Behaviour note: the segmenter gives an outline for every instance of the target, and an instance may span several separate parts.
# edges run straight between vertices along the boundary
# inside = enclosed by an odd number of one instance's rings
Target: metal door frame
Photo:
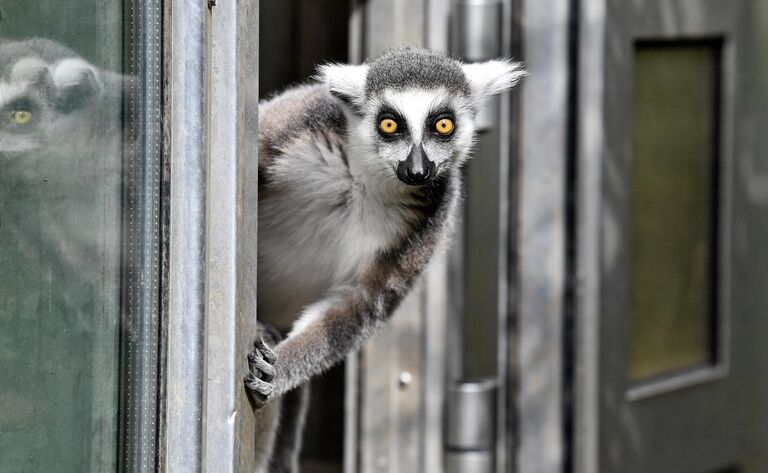
[[[742,215],[757,205],[739,195],[736,172],[745,153],[750,154],[749,144],[737,141],[736,122],[744,123],[736,113],[738,76],[745,73],[745,49],[750,36],[742,30],[751,4],[747,2],[679,1],[672,2],[656,1],[644,2],[642,6],[609,0],[579,2],[578,135],[577,304],[575,390],[575,428],[573,433],[575,472],[586,473],[600,471],[607,442],[623,432],[606,437],[606,383],[614,383],[623,394],[615,401],[620,404],[636,402],[661,403],[666,392],[678,396],[712,388],[733,373],[730,355],[736,349],[742,357],[746,348],[736,348],[728,342],[731,332],[728,320],[746,308],[730,298],[730,275],[737,267],[732,259],[744,252],[733,245],[731,232],[736,221],[733,209],[743,206]],[[719,304],[718,346],[722,355],[716,365],[632,388],[607,371],[606,322],[601,316],[626,312],[622,297],[606,290],[606,277],[622,277],[606,275],[605,264],[622,252],[623,224],[608,221],[606,216],[626,222],[626,209],[622,210],[621,186],[608,180],[626,181],[626,158],[632,152],[628,150],[631,79],[634,40],[700,38],[723,37],[720,118],[720,175]],[[720,464],[710,464],[712,468],[729,466],[727,458]],[[685,464],[683,459],[676,458],[678,468]],[[707,451],[699,453],[702,458],[713,455]]]
[[[164,15],[165,47],[165,152],[169,165],[167,235],[169,242],[165,312],[166,332],[164,423],[158,430],[161,438],[159,471],[189,473],[206,471],[251,472],[255,466],[255,417],[242,382],[247,370],[246,356],[256,335],[256,259],[257,215],[258,0],[231,1],[165,0]]]
[[[520,152],[517,178],[517,240],[514,250],[516,261],[516,287],[512,288],[515,319],[509,357],[513,361],[510,382],[516,388],[514,406],[516,421],[517,448],[515,466],[509,470],[524,473],[558,473],[563,472],[566,448],[564,430],[566,415],[564,408],[565,300],[566,289],[567,181],[571,68],[570,53],[571,2],[567,0],[525,0],[521,8],[521,36],[524,60],[530,75],[523,80],[521,92],[520,129]]]

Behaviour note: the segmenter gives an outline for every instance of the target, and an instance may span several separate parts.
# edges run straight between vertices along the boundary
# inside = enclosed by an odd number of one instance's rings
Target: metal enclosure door
[[[768,420],[768,354],[765,347],[767,295],[765,288],[768,259],[768,142],[765,138],[768,82],[766,25],[768,6],[764,1],[709,1],[665,0],[638,2],[610,1],[581,3],[580,137],[580,293],[579,392],[574,452],[578,471],[585,473],[699,473],[768,471],[766,427]]]

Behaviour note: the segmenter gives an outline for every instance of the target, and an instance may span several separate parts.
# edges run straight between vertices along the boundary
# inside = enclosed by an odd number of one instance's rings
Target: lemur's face
[[[38,132],[43,121],[42,116],[50,114],[50,105],[53,101],[49,98],[53,89],[50,85],[50,78],[43,71],[43,66],[35,61],[23,60],[17,62],[17,67],[12,69],[11,73],[0,79],[0,152],[10,155],[34,151],[39,145]]]
[[[82,124],[88,113],[91,100],[99,93],[95,69],[83,60],[76,57],[66,57],[50,62],[20,42],[0,44],[0,140],[0,156],[7,158],[58,151],[62,153],[68,144],[76,143]]]
[[[447,167],[457,162],[468,153],[472,143],[475,129],[471,104],[467,97],[442,87],[431,89],[414,88],[402,90],[387,89],[369,99],[362,126],[367,138],[376,150],[377,158],[390,165],[396,176],[404,183],[410,185],[423,185]]]
[[[329,65],[320,67],[320,78],[327,83],[332,93],[348,105],[349,110],[351,142],[365,147],[357,153],[370,168],[390,173],[407,185],[415,186],[424,185],[448,169],[460,165],[469,153],[475,133],[475,116],[485,100],[492,95],[512,86],[524,73],[518,64],[505,61],[493,61],[477,64],[465,64],[442,55],[423,50],[406,48],[387,53],[371,62],[358,66]]]

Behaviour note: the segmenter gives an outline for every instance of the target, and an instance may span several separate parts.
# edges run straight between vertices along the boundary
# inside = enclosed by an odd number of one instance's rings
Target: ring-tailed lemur
[[[245,382],[258,406],[268,406],[259,413],[262,433],[259,449],[263,471],[271,455],[270,472],[296,471],[298,446],[306,397],[304,382],[332,366],[366,340],[391,316],[450,230],[460,190],[460,167],[469,155],[475,133],[474,117],[486,99],[514,85],[525,74],[518,63],[502,60],[467,65],[436,52],[409,48],[391,51],[361,65],[326,65],[319,67],[319,84],[296,87],[260,105],[259,127],[259,235],[258,303],[259,317],[285,335],[259,340],[249,356],[250,373]],[[281,428],[277,430],[277,417],[282,417]]]
[[[130,146],[129,137],[123,131],[123,106],[132,90],[130,77],[100,69],[59,43],[42,37],[18,41],[0,40],[0,203],[0,247],[17,248],[14,257],[34,258],[20,267],[52,264],[48,261],[54,257],[61,261],[55,266],[91,284],[104,284],[105,270],[93,262],[99,258],[119,262],[119,244],[105,245],[105,236],[118,232],[119,218],[110,219],[119,204],[123,158]],[[18,251],[33,246],[35,250]]]

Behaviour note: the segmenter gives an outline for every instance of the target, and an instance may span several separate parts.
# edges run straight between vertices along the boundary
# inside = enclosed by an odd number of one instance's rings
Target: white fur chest
[[[353,177],[340,148],[312,143],[301,143],[293,147],[270,166],[269,185],[260,202],[259,217],[259,316],[281,330],[288,330],[303,308],[325,296],[329,289],[349,285],[371,264],[378,253],[390,247],[406,232],[413,213],[389,192],[383,191],[381,182]]]

